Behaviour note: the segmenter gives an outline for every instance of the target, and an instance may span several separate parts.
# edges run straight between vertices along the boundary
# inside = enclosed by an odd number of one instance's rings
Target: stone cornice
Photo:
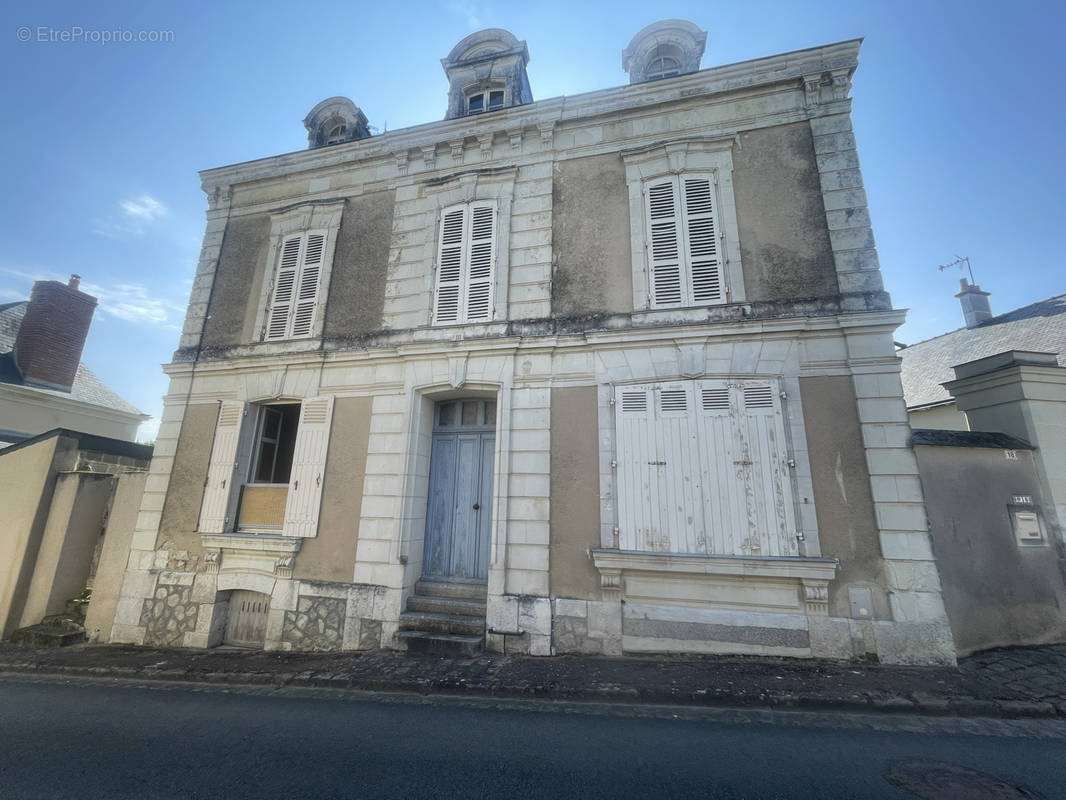
[[[544,146],[550,147],[554,126],[603,115],[755,88],[779,85],[803,91],[812,76],[828,73],[849,78],[856,66],[862,39],[856,39],[707,69],[670,79],[600,90],[567,97],[558,97],[482,115],[422,124],[339,145],[284,154],[200,171],[203,190],[210,195],[218,188],[292,173],[362,162],[391,161],[398,166],[423,157],[429,147],[455,148],[455,143],[471,139],[480,140],[483,150],[486,137],[500,135],[513,141],[526,129],[535,127]],[[846,104],[846,91],[833,94],[834,100]]]

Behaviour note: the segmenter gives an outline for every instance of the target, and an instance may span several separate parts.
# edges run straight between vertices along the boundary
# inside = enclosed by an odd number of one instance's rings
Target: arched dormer
[[[308,132],[308,145],[310,149],[362,139],[370,136],[367,119],[363,113],[350,99],[338,96],[326,99],[316,105],[308,114],[303,123]]]
[[[706,45],[706,32],[690,22],[677,19],[667,19],[648,25],[636,34],[622,53],[622,67],[629,74],[630,84],[672,77],[698,71]]]
[[[449,81],[449,95],[446,119],[480,114],[533,102],[526,69],[529,59],[528,49],[524,41],[520,41],[510,32],[500,29],[487,29],[470,35],[461,40],[441,62]]]

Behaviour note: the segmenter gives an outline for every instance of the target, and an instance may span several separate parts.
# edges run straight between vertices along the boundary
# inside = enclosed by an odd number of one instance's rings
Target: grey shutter
[[[468,257],[465,293],[465,321],[469,322],[487,320],[491,319],[493,307],[493,294],[495,254],[495,205],[490,203],[474,203],[469,210],[470,216]]]
[[[438,257],[434,322],[438,324],[458,322],[459,318],[464,258],[465,206],[444,209],[441,218]]]
[[[272,293],[265,338],[269,340],[283,339],[289,336],[289,323],[293,308],[300,265],[300,258],[304,237],[300,235],[284,238],[282,245]]]
[[[680,240],[680,212],[677,179],[672,177],[661,181],[650,183],[646,186],[646,202],[648,225],[648,251],[649,277],[652,308],[677,307],[683,303]]]
[[[686,256],[691,295],[691,304],[704,304],[723,300],[722,276],[714,199],[715,187],[710,177],[686,177],[681,180],[685,232]]]
[[[325,245],[325,233],[307,233],[298,283],[296,287],[296,294],[290,334],[293,338],[311,336],[319,295],[319,288],[322,270]]]

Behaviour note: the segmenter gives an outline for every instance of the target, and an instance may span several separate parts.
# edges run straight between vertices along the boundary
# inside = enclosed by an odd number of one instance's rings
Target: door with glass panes
[[[438,402],[435,406],[423,562],[423,577],[436,580],[483,582],[487,577],[491,531],[492,486],[494,456],[496,404],[494,400],[465,399]]]

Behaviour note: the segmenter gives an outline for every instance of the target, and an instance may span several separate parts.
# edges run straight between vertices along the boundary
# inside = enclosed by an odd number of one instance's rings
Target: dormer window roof
[[[369,137],[370,133],[367,118],[359,108],[347,97],[332,97],[317,104],[308,114],[303,123],[308,132],[308,146],[312,149],[325,146],[334,145]]]
[[[647,26],[636,34],[622,53],[622,68],[628,73],[631,84],[674,77],[678,75],[695,72],[700,69],[700,61],[705,51],[707,34],[691,22],[675,19],[660,21]]]
[[[441,63],[448,77],[450,86],[446,120],[513,107],[533,102],[526,69],[529,57],[527,45],[508,31],[500,29],[487,29],[470,35],[461,40]]]

